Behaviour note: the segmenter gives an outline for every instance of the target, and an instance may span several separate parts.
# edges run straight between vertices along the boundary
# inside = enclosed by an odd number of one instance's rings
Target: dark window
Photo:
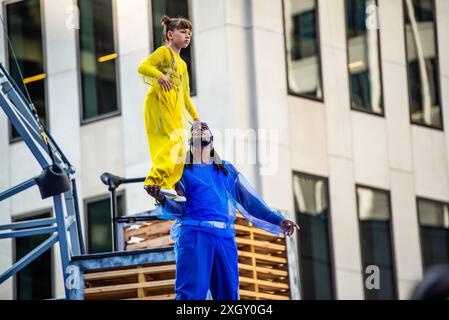
[[[16,285],[16,299],[18,300],[47,299],[52,298],[53,293],[52,290],[53,286],[52,275],[52,251],[50,248],[26,267],[17,273],[15,277]],[[36,235],[34,236],[15,238],[15,263],[44,241],[49,238],[49,235]],[[32,218],[16,219],[15,222],[38,219],[49,218],[51,213],[46,213],[44,214],[34,215]]]
[[[369,75],[368,71],[352,74],[350,80],[351,80],[352,92],[353,106],[360,105],[358,106],[364,105],[366,101],[371,101],[371,95]]]
[[[178,17],[180,16],[191,20],[189,8],[189,0],[151,0],[152,7],[153,35],[153,46],[154,50],[164,44],[165,38],[163,31],[163,27],[161,23],[161,18],[165,15],[172,17]],[[192,41],[191,44],[186,48],[181,50],[181,58],[187,63],[190,83],[190,91],[191,95],[196,95],[196,83],[194,70]]]
[[[423,199],[418,199],[418,212],[420,229],[423,265],[425,270],[434,265],[441,264],[449,264],[449,204]]]
[[[293,36],[294,38],[292,52],[292,60],[296,60],[303,59],[317,55],[316,37],[316,18],[315,11],[309,11],[296,15],[292,17],[293,21]]]
[[[362,271],[364,276],[365,294],[365,298],[371,300],[384,300],[397,298],[395,279],[393,251],[393,243],[391,230],[390,203],[388,192],[364,187],[357,187],[357,201],[360,233],[362,264]],[[366,271],[368,266],[374,266],[378,268],[379,272],[379,288],[369,288],[366,283],[367,279],[370,284],[374,278],[366,279],[374,274]]]
[[[6,5],[7,34],[11,42],[12,48],[8,44],[8,66],[10,74],[21,90],[26,94],[26,88],[41,120],[46,125],[48,126],[46,110],[46,95],[45,91],[46,77],[43,52],[42,38],[42,29],[40,0],[29,0],[11,3]],[[10,141],[15,141],[20,140],[19,135],[15,129],[11,127]]]
[[[294,0],[283,0],[284,11],[285,31],[288,86],[290,93],[321,100],[323,99],[319,46],[317,4],[316,1]]]
[[[434,7],[435,5],[433,0],[414,0],[404,2],[405,37],[406,47],[409,90],[410,116],[412,123],[424,125],[442,129],[442,114],[440,96],[437,44],[436,35],[436,23],[434,13]]]
[[[371,28],[367,28],[367,19],[372,19],[375,23],[378,16],[370,17],[366,14],[368,8],[372,6],[374,8],[377,4],[376,0],[346,0],[346,18],[347,36],[348,66],[351,94],[351,108],[372,113],[383,114],[383,106],[380,53],[379,36],[379,32],[375,24]],[[376,10],[372,15],[378,14]]]
[[[366,31],[366,5],[367,5],[365,0],[359,1],[361,0],[347,0],[346,4],[347,14],[347,27],[348,37],[351,38],[359,36],[364,36]]]
[[[80,16],[79,45],[80,49],[80,61],[82,92],[82,119],[87,120],[104,115],[118,113],[117,65],[117,55],[114,38],[114,24],[112,0],[79,0]]]
[[[111,213],[111,206],[109,197],[99,199],[86,201],[87,215],[87,231],[88,249],[89,253],[112,252]],[[117,209],[118,216],[122,216],[125,212],[124,201],[124,196],[121,194],[117,196]]]
[[[302,299],[334,299],[334,294],[333,269],[331,258],[331,251],[329,227],[329,211],[328,190],[327,181],[323,178],[313,177],[305,174],[295,173],[293,177],[293,182],[296,218],[301,228],[301,232],[298,233],[299,241],[299,247],[301,286]]]

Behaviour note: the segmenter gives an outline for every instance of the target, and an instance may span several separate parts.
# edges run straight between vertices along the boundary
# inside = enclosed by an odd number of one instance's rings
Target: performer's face
[[[167,35],[168,35],[169,38],[177,47],[182,48],[187,48],[190,43],[191,39],[191,34],[192,34],[191,30],[187,29],[181,29],[183,28],[179,29],[175,29],[174,31],[169,31]]]
[[[212,135],[207,124],[202,124],[201,127],[199,126],[195,128],[194,129],[192,133],[193,141],[194,146],[200,145],[203,146],[208,145],[211,143],[212,139]]]

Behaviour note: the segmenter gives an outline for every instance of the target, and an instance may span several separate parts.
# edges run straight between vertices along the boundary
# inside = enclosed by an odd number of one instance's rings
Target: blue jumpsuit
[[[185,168],[181,179],[178,184],[184,191],[187,203],[179,203],[167,198],[164,204],[158,207],[160,218],[176,218],[176,223],[172,226],[171,235],[175,243],[176,265],[176,279],[175,283],[176,299],[181,300],[193,299],[198,300],[206,299],[209,289],[213,299],[218,300],[235,300],[239,298],[238,259],[234,225],[236,211],[240,212],[244,217],[255,225],[267,231],[278,235],[283,233],[278,224],[285,218],[280,214],[270,209],[233,165],[227,162],[223,161],[228,173],[227,177],[223,172],[214,169],[213,163],[193,165],[193,168]]]

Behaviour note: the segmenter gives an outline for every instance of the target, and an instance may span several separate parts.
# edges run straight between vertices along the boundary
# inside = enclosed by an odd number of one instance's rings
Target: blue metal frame
[[[38,246],[13,265],[5,272],[0,276],[0,284],[7,280],[7,279],[15,274],[24,268],[45,252],[53,246],[58,240],[58,234],[54,234]]]
[[[12,276],[27,266],[59,241],[60,253],[66,299],[83,299],[84,294],[83,275],[84,271],[110,267],[130,266],[148,263],[175,261],[173,246],[148,250],[142,250],[134,252],[116,252],[107,254],[85,255],[85,245],[80,226],[80,218],[76,182],[72,174],[76,172],[46,128],[42,125],[32,104],[24,95],[2,65],[0,63],[0,105],[12,124],[26,144],[41,168],[45,169],[54,164],[58,164],[67,174],[71,181],[69,191],[52,197],[55,217],[0,225],[0,239],[24,237],[45,234],[50,234],[48,238],[18,261],[0,276],[0,285]],[[6,200],[15,195],[36,185],[36,176],[0,193],[0,201]],[[116,195],[115,188],[110,188],[112,205],[111,209],[113,234],[115,239],[116,224],[125,222],[115,216],[116,206]],[[153,220],[158,218],[151,216],[151,212],[145,212],[146,217],[140,216],[135,219]],[[142,182],[144,178],[124,179],[122,183],[129,183]],[[44,141],[42,131],[48,137]],[[77,269],[79,273],[71,273]],[[76,285],[70,282],[74,280]]]
[[[32,178],[12,188],[7,190],[4,192],[0,193],[0,201],[2,201],[10,197],[27,189],[35,185],[36,183],[35,179],[33,178]]]
[[[37,219],[29,221],[19,222],[14,223],[5,225],[0,225],[0,230],[14,230],[19,229],[32,228],[50,225],[56,223],[56,220],[53,218],[45,218],[43,219]]]
[[[67,272],[72,256],[78,256],[85,252],[83,236],[80,227],[80,219],[75,180],[72,176],[75,171],[45,127],[40,122],[34,107],[23,94],[3,66],[0,63],[0,105],[14,127],[22,138],[43,170],[56,163],[61,166],[71,179],[71,189],[63,194],[59,194],[53,197],[55,217],[15,223],[0,225],[0,235],[0,239],[24,237],[42,234],[50,234],[50,237],[10,267],[7,271],[0,275],[0,284],[24,268],[49,249],[55,244],[59,242],[64,284],[69,276]],[[0,193],[0,202],[36,185],[36,176],[20,184]],[[65,285],[65,294],[68,299],[70,291]],[[42,130],[47,137],[45,141],[42,135]]]
[[[57,229],[54,225],[49,227],[35,228],[25,230],[17,231],[10,232],[0,233],[0,239],[16,238],[30,236],[46,234],[52,233],[57,231]]]

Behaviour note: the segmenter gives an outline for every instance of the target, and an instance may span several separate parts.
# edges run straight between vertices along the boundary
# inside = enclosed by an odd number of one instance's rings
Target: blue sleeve
[[[168,220],[177,219],[181,217],[185,212],[185,203],[183,203],[177,202],[171,199],[166,198],[164,202],[165,203],[159,204],[157,205],[155,211],[156,209],[156,215],[159,219]]]
[[[233,181],[233,192],[230,193],[235,195],[236,206],[237,210],[249,221],[259,228],[272,233],[277,234],[282,233],[282,229],[279,226],[280,222],[285,219],[281,214],[269,208],[269,206],[265,203],[246,179],[232,164],[228,164],[227,167]]]
[[[185,212],[186,202],[177,202],[171,199],[166,197],[164,202],[157,205],[156,210],[156,215],[159,219],[170,220],[175,219],[179,219]],[[178,193],[181,191],[183,194],[184,190],[182,179],[176,186]],[[182,189],[178,192],[178,187]]]

